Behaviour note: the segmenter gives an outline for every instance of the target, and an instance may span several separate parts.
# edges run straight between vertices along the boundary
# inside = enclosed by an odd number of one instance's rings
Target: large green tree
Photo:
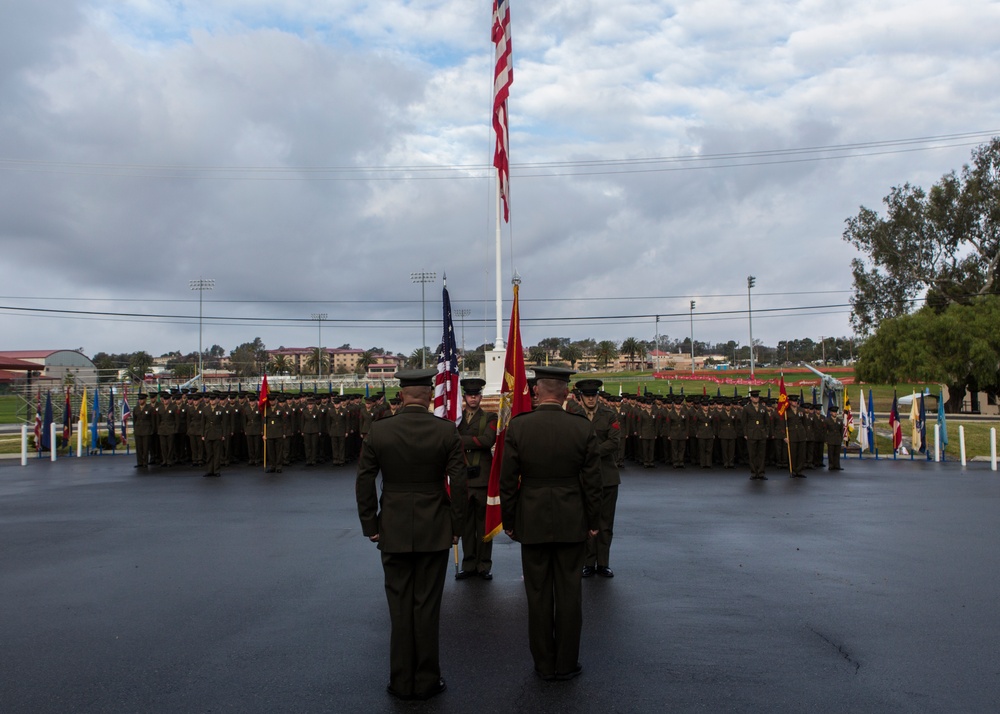
[[[260,337],[256,337],[253,341],[244,343],[235,348],[230,354],[230,361],[231,367],[237,377],[248,377],[261,375],[266,367],[268,359],[266,348]]]
[[[862,206],[858,214],[847,220],[843,237],[865,256],[852,261],[855,294],[852,298],[852,324],[860,334],[870,334],[886,319],[898,317],[911,311],[915,302],[925,295],[928,306],[941,310],[952,304],[971,304],[980,296],[999,293],[998,264],[1000,257],[1000,137],[973,150],[971,164],[945,175],[928,191],[908,183],[892,189],[884,199],[885,216]]]
[[[967,305],[953,304],[942,310],[926,307],[914,313],[882,321],[876,333],[861,346],[856,367],[857,377],[863,381],[888,383],[919,382],[945,383],[949,388],[948,411],[953,412],[958,410],[968,390],[985,392],[995,397],[1000,391],[1000,296],[987,296]]]

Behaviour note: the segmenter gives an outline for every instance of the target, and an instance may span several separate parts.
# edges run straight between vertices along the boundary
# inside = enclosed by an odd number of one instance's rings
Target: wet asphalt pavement
[[[986,465],[849,459],[844,472],[809,471],[807,480],[791,480],[771,470],[767,482],[750,482],[742,471],[624,469],[611,563],[617,577],[584,580],[583,676],[570,682],[544,683],[532,673],[517,546],[501,535],[494,549],[494,581],[446,581],[442,621],[442,666],[449,690],[427,703],[399,703],[386,694],[389,624],[376,548],[361,535],[353,496],[354,468],[289,468],[278,476],[238,467],[218,479],[201,478],[199,469],[134,471],[131,458],[121,456],[0,464],[0,712],[51,712],[995,712],[1000,702],[1000,477]]]

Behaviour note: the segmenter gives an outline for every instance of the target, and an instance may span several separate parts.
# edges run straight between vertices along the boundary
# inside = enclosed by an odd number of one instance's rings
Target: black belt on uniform
[[[521,486],[566,486],[578,484],[580,480],[576,477],[525,479],[522,477]]]
[[[399,492],[444,492],[444,478],[440,481],[430,482],[382,482],[382,491]]]

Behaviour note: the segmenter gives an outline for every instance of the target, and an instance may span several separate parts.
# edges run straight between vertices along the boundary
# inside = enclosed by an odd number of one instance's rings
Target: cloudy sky
[[[490,118],[493,56],[490,0],[92,0],[0,1],[0,280],[0,349],[78,348],[94,352],[197,350],[199,303],[191,279],[214,279],[214,289],[204,293],[204,342],[230,349],[259,335],[268,347],[316,345],[321,335],[312,314],[323,313],[322,344],[413,351],[421,342],[421,286],[410,280],[413,271],[435,271],[438,281],[426,285],[427,343],[440,341],[440,278],[446,273],[454,308],[470,310],[463,329],[468,346],[495,339],[494,191]],[[520,274],[524,341],[530,345],[547,336],[652,339],[658,314],[661,334],[688,336],[693,299],[695,339],[747,341],[747,275],[755,275],[753,335],[771,345],[785,338],[849,335],[850,247],[841,238],[845,219],[906,181],[926,187],[968,161],[973,147],[1000,133],[1000,4],[983,0],[839,2],[511,0],[515,72],[511,96],[512,216],[503,230],[503,317],[508,317],[511,273]]]

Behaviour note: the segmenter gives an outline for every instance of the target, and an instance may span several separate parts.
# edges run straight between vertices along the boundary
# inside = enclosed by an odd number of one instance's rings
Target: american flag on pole
[[[38,390],[34,430],[36,450],[41,453],[42,447],[42,431],[43,427],[42,423],[41,406],[41,402],[40,387]]]
[[[435,380],[434,405],[434,415],[450,420],[457,425],[461,419],[462,409],[458,363],[458,354],[449,295],[446,285],[443,289],[443,337],[438,357],[437,374]]]
[[[493,11],[492,40],[495,45],[493,124],[496,136],[494,160],[503,207],[504,220],[509,222],[509,146],[507,102],[513,78],[512,55],[511,49],[509,0],[494,0]]]

